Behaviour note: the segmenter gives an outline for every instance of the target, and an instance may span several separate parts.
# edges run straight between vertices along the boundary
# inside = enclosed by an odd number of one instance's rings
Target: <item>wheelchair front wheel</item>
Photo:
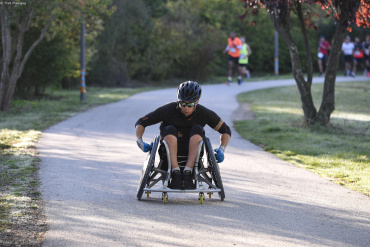
[[[225,197],[225,194],[222,181],[219,167],[215,157],[214,152],[212,146],[208,137],[206,137],[205,140],[208,162],[209,166],[208,168],[211,174],[216,186],[217,187],[222,190],[219,193],[219,195],[221,199],[221,201],[223,201]]]
[[[140,200],[143,194],[145,188],[148,182],[148,179],[153,167],[155,160],[156,153],[158,146],[160,138],[159,134],[158,136],[156,136],[153,142],[152,150],[148,153],[147,157],[143,165],[142,172],[139,184],[137,191],[137,199]]]

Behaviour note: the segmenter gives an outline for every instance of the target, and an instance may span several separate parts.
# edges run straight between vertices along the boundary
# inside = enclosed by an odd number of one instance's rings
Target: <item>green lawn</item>
[[[39,160],[35,146],[42,131],[51,126],[80,112],[84,111],[92,107],[113,102],[124,99],[133,94],[145,90],[149,90],[149,88],[136,89],[122,89],[88,88],[86,103],[80,104],[80,94],[78,90],[51,90],[47,92],[47,96],[41,100],[28,101],[22,100],[14,100],[11,109],[5,113],[0,111],[0,246],[13,246],[17,245],[28,246],[37,246],[42,242],[43,234],[46,230],[46,226],[42,221],[42,202],[40,201],[39,182],[37,175]]]
[[[368,195],[370,195],[370,95],[370,82],[349,82],[347,83],[337,83],[336,88],[336,109],[332,115],[330,125],[325,127],[319,126],[308,127],[303,125],[303,114],[298,91],[296,86],[270,89],[241,94],[237,97],[241,103],[250,103],[255,116],[253,120],[235,122],[236,130],[245,138],[283,159],[316,173],[323,177]],[[313,85],[312,89],[316,108],[320,106],[323,85]]]

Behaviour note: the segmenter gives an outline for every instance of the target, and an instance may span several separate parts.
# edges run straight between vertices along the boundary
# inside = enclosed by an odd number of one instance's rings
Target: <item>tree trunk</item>
[[[288,7],[286,8],[281,8],[279,13],[275,13],[271,14],[271,18],[272,18],[275,28],[284,40],[288,47],[290,53],[292,65],[292,72],[299,90],[301,98],[302,107],[304,114],[305,121],[307,124],[311,124],[315,123],[317,111],[314,105],[312,97],[311,90],[312,70],[309,69],[309,73],[311,70],[311,75],[308,82],[304,78],[301,65],[297,46],[294,42],[290,33],[291,30],[290,25],[290,15]],[[302,30],[303,36],[304,34],[304,30]]]
[[[334,41],[328,61],[325,77],[323,92],[321,105],[318,113],[317,120],[323,125],[327,125],[330,121],[330,117],[332,113],[335,109],[335,88],[336,74],[338,66],[341,50],[342,43],[343,43],[346,31],[346,28],[339,24],[338,23],[334,37]]]
[[[26,5],[30,8],[27,15],[22,17],[21,22],[17,22],[17,18],[13,19],[15,14],[14,9],[5,7],[5,5],[0,5],[0,16],[2,40],[2,48],[3,48],[0,83],[0,111],[6,111],[10,108],[17,81],[21,75],[26,62],[32,52],[45,36],[46,32],[50,25],[52,20],[51,9],[49,11],[50,16],[46,24],[43,28],[39,37],[30,47],[23,57],[22,56],[24,33],[29,29],[30,25],[36,5]],[[10,30],[12,21],[16,25],[16,30],[12,32]],[[15,46],[15,56],[13,55],[12,47]],[[17,37],[11,37],[13,32]]]
[[[339,17],[341,21],[337,23],[336,31],[333,38],[334,42],[333,42],[331,51],[329,57],[325,77],[322,99],[321,105],[319,111],[317,115],[317,121],[323,125],[327,125],[330,121],[330,117],[335,109],[335,87],[336,75],[339,61],[341,53],[342,44],[344,40],[347,29],[349,16],[348,16],[346,11],[344,11],[346,5],[341,5],[342,9],[341,13]]]
[[[1,70],[0,85],[0,110],[3,110],[4,98],[8,90],[10,78],[9,69],[9,67],[11,59],[12,52],[11,47],[11,36],[10,29],[7,24],[9,23],[9,14],[5,8],[1,7],[0,10],[1,29],[2,37],[2,47],[3,51],[2,58]]]

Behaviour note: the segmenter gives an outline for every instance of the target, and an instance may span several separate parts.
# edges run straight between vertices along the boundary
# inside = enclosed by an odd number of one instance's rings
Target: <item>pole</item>
[[[279,59],[278,55],[279,57],[278,42],[278,33],[279,32],[275,31],[275,43],[274,41],[275,45],[275,56],[274,60],[275,68],[274,72],[275,76],[278,76],[279,74]]]
[[[82,23],[81,28],[80,47],[80,70],[81,76],[80,95],[80,100],[81,102],[85,102],[86,100],[86,92],[85,73],[85,22],[84,13],[82,13]]]

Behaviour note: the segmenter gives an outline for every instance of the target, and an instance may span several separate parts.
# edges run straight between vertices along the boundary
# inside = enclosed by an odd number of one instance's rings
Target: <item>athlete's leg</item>
[[[242,66],[238,66],[239,72],[239,74],[244,75],[247,77],[246,74],[246,67]]]
[[[177,157],[177,151],[178,147],[177,140],[177,129],[173,126],[166,126],[163,132],[164,138],[163,138],[166,142],[168,146],[170,155],[171,168],[175,168],[179,167]]]
[[[192,169],[194,167],[195,161],[197,154],[199,145],[203,138],[204,132],[203,127],[199,125],[194,125],[196,126],[193,126],[191,131],[190,134],[189,146],[188,157],[187,161],[186,166],[187,167]]]
[[[234,61],[230,60],[228,62],[228,76],[229,78],[232,77],[232,72],[233,62]]]
[[[196,134],[191,137],[189,143],[189,150],[188,157],[186,165],[187,167],[192,168],[194,167],[195,161],[196,158],[199,145],[200,141],[201,143],[202,138],[201,136]]]
[[[323,74],[323,70],[322,59],[319,58],[318,60],[318,64],[320,76]]]
[[[353,68],[352,73],[355,74],[356,72],[358,61],[359,60],[355,59],[353,61]]]

